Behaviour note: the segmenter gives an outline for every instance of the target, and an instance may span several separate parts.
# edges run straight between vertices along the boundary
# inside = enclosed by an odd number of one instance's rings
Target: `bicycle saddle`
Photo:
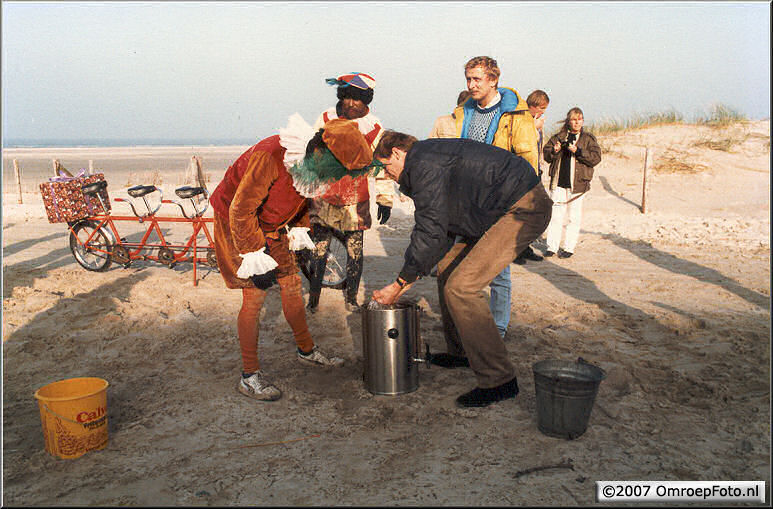
[[[202,194],[206,191],[201,187],[196,187],[184,186],[179,188],[175,189],[175,192],[177,196],[184,199],[191,198],[198,195]]]
[[[156,186],[152,185],[138,185],[127,189],[127,193],[132,197],[136,198],[144,196],[155,191],[156,191]]]
[[[104,189],[108,186],[106,181],[102,180],[103,181],[99,181],[92,183],[83,185],[81,188],[84,194],[94,194]]]

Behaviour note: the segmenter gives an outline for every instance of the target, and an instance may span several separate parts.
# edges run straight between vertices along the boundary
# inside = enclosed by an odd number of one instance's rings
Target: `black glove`
[[[275,269],[260,275],[254,275],[250,276],[250,279],[256,287],[262,290],[267,290],[277,282],[276,273]]]
[[[378,209],[377,218],[380,224],[385,224],[389,218],[391,214],[391,207],[379,204],[378,205]]]

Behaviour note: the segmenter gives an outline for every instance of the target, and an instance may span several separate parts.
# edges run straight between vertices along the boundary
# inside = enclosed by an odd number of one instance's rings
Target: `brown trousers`
[[[479,388],[491,388],[502,384],[515,377],[515,370],[509,359],[504,342],[497,329],[484,290],[499,273],[544,232],[550,222],[552,203],[542,184],[538,184],[519,200],[476,242],[463,242],[455,244],[438,264],[438,291],[445,334],[449,354],[468,357],[470,365],[476,376]]]

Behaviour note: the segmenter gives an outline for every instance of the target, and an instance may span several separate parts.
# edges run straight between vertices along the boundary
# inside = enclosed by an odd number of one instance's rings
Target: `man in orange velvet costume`
[[[354,122],[343,119],[332,120],[316,133],[297,115],[290,118],[290,125],[275,135],[261,141],[242,154],[227,170],[222,181],[209,198],[214,210],[214,236],[218,267],[227,287],[242,290],[242,305],[236,322],[243,363],[242,376],[237,387],[242,394],[260,400],[275,400],[281,398],[281,392],[260,369],[257,353],[260,311],[268,288],[278,281],[284,316],[292,329],[297,347],[297,356],[303,362],[324,366],[341,366],[344,360],[323,353],[314,343],[306,322],[299,269],[293,251],[314,246],[308,235],[309,221],[306,198],[318,196],[343,175],[368,171],[372,162],[372,150]]]

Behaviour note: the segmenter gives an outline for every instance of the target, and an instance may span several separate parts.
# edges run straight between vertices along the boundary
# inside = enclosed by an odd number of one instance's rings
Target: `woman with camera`
[[[554,204],[552,210],[552,217],[546,233],[547,239],[547,250],[544,256],[549,257],[557,253],[559,258],[568,258],[573,255],[579,235],[582,213],[583,196],[589,189],[595,166],[601,162],[601,150],[594,135],[583,129],[583,111],[575,106],[568,112],[562,128],[557,134],[553,135],[543,149],[543,157],[550,165],[549,173],[550,179],[549,191]]]

